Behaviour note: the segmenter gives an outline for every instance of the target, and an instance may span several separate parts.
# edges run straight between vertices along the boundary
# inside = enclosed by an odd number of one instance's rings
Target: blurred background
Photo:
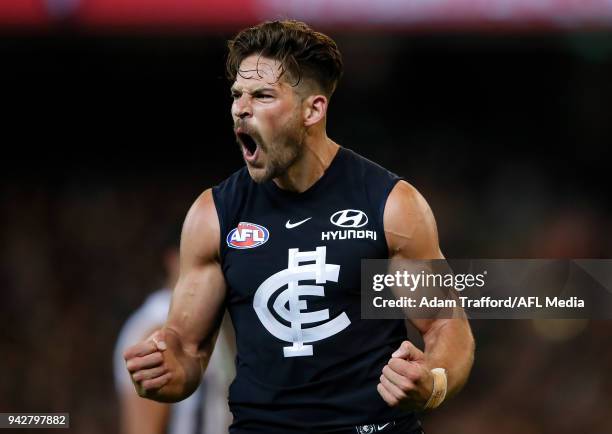
[[[0,412],[68,411],[71,415],[71,432],[93,434],[118,432],[117,406],[112,369],[113,348],[123,322],[163,280],[160,242],[201,191],[223,180],[243,164],[231,130],[229,85],[224,77],[225,41],[241,28],[269,18],[297,17],[337,39],[347,69],[329,109],[328,133],[334,140],[403,176],[424,194],[436,215],[443,253],[450,258],[610,258],[612,251],[612,203],[608,184],[612,139],[612,3],[608,0],[464,0],[398,1],[165,0],[10,0],[0,2],[0,99],[2,103],[0,179]],[[472,321],[477,344],[476,362],[470,380],[463,393],[423,419],[427,433],[612,433],[611,405],[612,324],[603,320]]]

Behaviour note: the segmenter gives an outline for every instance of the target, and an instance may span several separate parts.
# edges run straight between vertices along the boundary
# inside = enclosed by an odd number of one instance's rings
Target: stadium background
[[[112,348],[122,321],[161,280],[159,246],[170,226],[182,217],[197,194],[237,170],[243,164],[231,132],[229,88],[224,75],[225,42],[238,28],[280,14],[281,2],[257,2],[101,0],[0,2],[0,85],[2,102],[0,212],[0,412],[69,411],[73,432],[92,434],[117,432],[117,414],[111,372]],[[286,16],[302,18],[335,37],[345,57],[346,73],[330,107],[328,130],[333,139],[405,177],[427,197],[437,218],[442,249],[448,258],[494,258],[611,257],[612,250],[611,204],[608,184],[612,136],[612,3],[603,1],[493,1],[490,15],[484,1],[437,1],[434,8],[401,8],[397,2],[355,3],[348,13],[347,2],[287,2]],[[424,419],[429,433],[612,433],[609,411],[612,392],[612,329],[607,321],[481,321],[472,322],[478,349],[472,377],[461,395]]]

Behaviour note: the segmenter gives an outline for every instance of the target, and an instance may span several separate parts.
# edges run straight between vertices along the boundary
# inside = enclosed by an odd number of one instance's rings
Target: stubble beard
[[[250,176],[257,183],[263,183],[283,175],[294,163],[300,159],[303,153],[304,144],[304,140],[306,136],[306,128],[299,126],[288,126],[283,133],[279,134],[276,140],[279,144],[275,146],[267,145],[261,149],[266,149],[267,157],[267,161],[264,168],[254,168],[247,164]]]

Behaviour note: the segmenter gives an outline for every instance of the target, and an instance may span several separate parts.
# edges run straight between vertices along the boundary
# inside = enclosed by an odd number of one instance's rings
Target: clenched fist
[[[424,353],[408,341],[404,341],[399,348],[393,353],[392,357],[384,367],[377,388],[378,392],[388,405],[392,407],[398,407],[408,410],[423,410],[433,391],[433,376],[430,370],[426,365]]]
[[[154,394],[171,380],[172,376],[164,360],[164,353],[167,349],[163,330],[156,331],[144,341],[128,348],[124,353],[124,358],[126,362],[126,366],[130,374],[138,395],[142,397],[150,397]]]

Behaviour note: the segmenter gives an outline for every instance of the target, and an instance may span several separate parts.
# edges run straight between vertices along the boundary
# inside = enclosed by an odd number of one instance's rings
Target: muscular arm
[[[143,342],[127,349],[124,356],[139,395],[161,402],[175,402],[186,398],[196,389],[213,350],[217,332],[223,315],[226,286],[219,260],[219,249],[220,231],[211,190],[207,190],[195,201],[186,218],[181,238],[180,275],[174,290],[169,314],[165,326]]]
[[[456,394],[466,382],[473,363],[474,351],[474,340],[467,320],[463,317],[452,319],[410,319],[422,335],[425,343],[424,353],[406,340],[395,353],[383,372],[384,380],[381,376],[382,396],[391,405],[401,405],[407,401],[406,408],[421,409],[431,394],[433,380],[429,371],[434,368],[446,368],[448,383],[447,396]],[[387,201],[384,214],[385,233],[389,251],[389,257],[393,259],[444,259],[439,247],[435,220],[430,208],[425,200],[416,189],[404,181],[400,181],[393,189]]]

